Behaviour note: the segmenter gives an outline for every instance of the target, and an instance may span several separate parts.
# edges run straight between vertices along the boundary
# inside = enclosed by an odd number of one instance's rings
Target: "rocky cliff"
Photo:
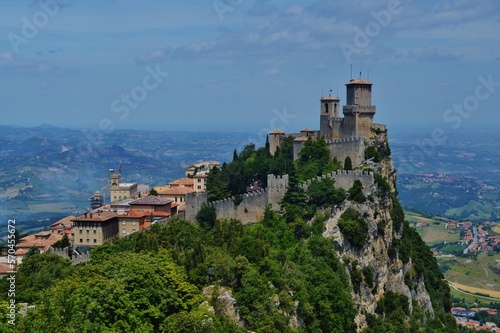
[[[339,259],[343,260],[344,264],[353,284],[352,296],[358,312],[355,320],[359,331],[367,325],[366,314],[375,314],[379,303],[389,291],[403,295],[408,298],[408,303],[410,314],[415,305],[420,307],[431,321],[434,316],[434,310],[423,273],[415,268],[412,257],[401,253],[401,243],[406,241],[403,237],[403,230],[406,226],[402,221],[404,217],[401,207],[396,197],[396,173],[390,153],[386,132],[374,132],[367,145],[374,148],[369,155],[363,166],[372,170],[377,174],[376,181],[370,191],[371,193],[365,202],[345,201],[333,211],[326,223],[326,230],[322,236],[333,239]],[[346,213],[356,212],[367,225],[367,238],[363,244],[354,244],[342,233],[340,225],[342,219],[346,219]]]

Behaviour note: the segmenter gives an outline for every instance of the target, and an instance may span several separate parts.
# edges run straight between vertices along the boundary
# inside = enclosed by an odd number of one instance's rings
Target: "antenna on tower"
[[[350,66],[350,78],[352,81],[352,63]]]
[[[362,78],[362,71],[360,71],[359,77]]]
[[[333,96],[332,95],[332,89],[330,89],[329,92],[329,97]]]

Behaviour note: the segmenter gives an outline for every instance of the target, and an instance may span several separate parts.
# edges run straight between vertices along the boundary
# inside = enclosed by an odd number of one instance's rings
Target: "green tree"
[[[366,201],[366,197],[363,193],[363,186],[360,180],[355,180],[352,187],[348,190],[349,195],[347,199],[360,203],[362,203]]]
[[[24,259],[17,272],[17,286],[18,301],[30,303],[37,302],[40,298],[40,292],[48,288],[59,279],[62,279],[70,275],[74,269],[70,261],[55,254],[47,254],[36,254],[28,256]]]
[[[368,232],[368,225],[366,221],[361,217],[357,211],[352,208],[348,208],[341,216],[339,220],[338,225],[343,235],[348,240],[350,244],[356,247],[361,247],[365,245],[369,237]]]
[[[198,224],[202,227],[210,228],[210,229],[214,227],[217,218],[216,211],[214,207],[205,203],[203,203],[200,210],[199,211],[196,215],[196,220]]]

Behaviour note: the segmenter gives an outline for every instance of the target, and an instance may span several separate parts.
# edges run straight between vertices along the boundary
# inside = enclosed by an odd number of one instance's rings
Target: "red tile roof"
[[[159,196],[146,196],[148,197],[141,198],[134,201],[129,204],[132,205],[161,205],[161,206],[169,204],[173,201],[172,200]]]
[[[81,221],[98,222],[102,222],[107,221],[116,217],[118,215],[114,212],[110,211],[103,211],[105,212],[95,213],[91,213],[85,214],[72,220],[73,221]]]
[[[185,186],[189,186],[193,187],[194,185],[194,180],[191,178],[180,178],[182,179],[178,179],[170,183],[171,186],[181,186],[181,185]]]

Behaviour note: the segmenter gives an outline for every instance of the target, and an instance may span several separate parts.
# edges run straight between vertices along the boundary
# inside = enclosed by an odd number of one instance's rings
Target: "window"
[[[93,230],[93,233],[96,234],[97,232],[97,230]]]
[[[86,233],[89,234],[90,230],[86,230]]]
[[[97,239],[94,239],[94,243],[97,243]]]
[[[136,229],[132,229],[132,232],[136,232]]]
[[[201,181],[200,177],[199,179],[198,177],[197,182],[200,183]]]
[[[134,222],[133,220],[132,225],[135,226],[136,224],[135,220]]]
[[[86,239],[86,242],[89,243],[90,243],[90,239]]]
[[[80,243],[83,243],[83,239],[80,239]]]
[[[81,235],[83,232],[83,230],[80,229],[79,232]]]
[[[122,225],[126,225],[126,222],[124,221],[123,220]]]
[[[325,104],[325,113],[328,113],[329,111],[329,109],[328,104]]]
[[[122,234],[126,234],[126,229],[122,229]]]
[[[201,186],[197,186],[197,189],[201,190]]]

